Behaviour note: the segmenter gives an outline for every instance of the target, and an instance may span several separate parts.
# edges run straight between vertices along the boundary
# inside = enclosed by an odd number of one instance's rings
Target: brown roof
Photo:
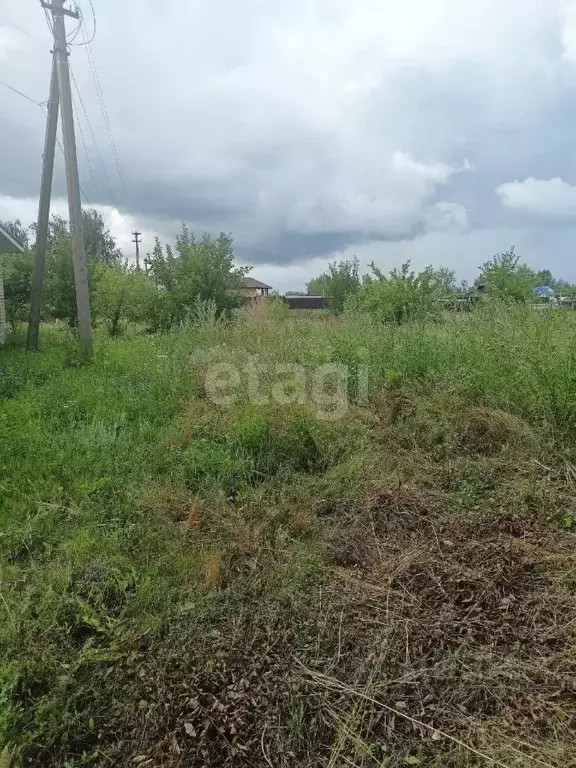
[[[246,288],[255,288],[270,289],[273,287],[266,284],[251,277],[242,277],[240,283],[241,287]]]

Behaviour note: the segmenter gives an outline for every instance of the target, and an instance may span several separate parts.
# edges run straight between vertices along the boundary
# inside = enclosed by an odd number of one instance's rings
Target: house
[[[325,298],[321,296],[293,295],[285,295],[283,300],[288,309],[323,309],[327,306]]]
[[[232,290],[231,292],[249,299],[254,299],[262,297],[267,297],[270,290],[272,290],[272,287],[252,277],[245,277],[241,278],[239,287]]]
[[[24,250],[22,246],[15,240],[9,232],[0,225],[0,254],[7,253],[18,253]],[[2,266],[0,262],[0,345],[4,344],[6,335],[6,315]]]

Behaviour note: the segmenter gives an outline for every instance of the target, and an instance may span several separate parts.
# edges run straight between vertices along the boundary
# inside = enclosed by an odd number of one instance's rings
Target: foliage
[[[13,221],[7,220],[0,220],[0,223],[7,232],[26,250],[29,248],[29,232],[27,228],[23,227],[20,220],[17,219]]]
[[[106,266],[100,263],[94,263],[91,267],[93,294],[92,299],[94,319],[103,320],[111,336],[120,336],[126,328],[127,322],[142,323],[149,319],[150,305],[154,302],[156,292],[147,276],[141,271],[120,265]]]
[[[291,314],[255,327],[244,323],[208,324],[161,336],[132,335],[117,340],[96,329],[94,362],[79,367],[76,346],[62,328],[45,327],[42,353],[31,356],[14,345],[0,351],[0,450],[2,475],[0,501],[0,753],[32,767],[177,764],[268,767],[274,760],[310,768],[320,765],[389,766],[416,763],[463,768],[473,760],[461,744],[470,744],[505,765],[573,765],[575,706],[570,669],[576,641],[573,544],[576,401],[576,347],[570,313],[495,304],[445,323],[380,324],[351,314],[330,322]],[[233,407],[216,406],[208,396],[201,362],[227,361],[243,372],[246,361],[257,358],[269,372],[296,364],[310,383],[322,365],[346,364],[354,396],[368,372],[369,393],[330,423],[315,418],[313,391],[306,390],[304,403],[254,402],[243,374]],[[278,384],[264,372],[259,395],[269,395]],[[395,279],[374,274],[366,289]],[[403,716],[425,722],[427,738]],[[376,709],[378,701],[393,703],[394,715]],[[449,732],[460,744],[436,735]]]
[[[108,265],[120,264],[122,260],[122,254],[114,238],[105,223],[102,214],[93,208],[82,209],[82,220],[86,258],[88,263],[96,260]],[[71,239],[70,228],[68,220],[58,215],[52,215],[48,228],[48,251],[57,246],[62,240]],[[37,225],[33,225],[34,230]]]
[[[455,271],[445,267],[435,268],[430,266],[428,269],[431,275],[430,284],[437,292],[440,297],[447,298],[454,295],[462,289],[466,290],[457,284]]]
[[[439,307],[437,300],[442,292],[442,279],[445,283],[445,276],[439,276],[438,272],[429,266],[420,273],[412,272],[409,261],[385,275],[375,265],[371,264],[372,275],[365,276],[361,289],[349,304],[350,309],[364,312],[381,321],[399,324],[414,320],[424,320],[438,313]]]
[[[30,294],[33,269],[33,254],[29,250],[23,253],[0,257],[0,268],[3,272],[4,290],[7,319],[13,329],[27,319],[30,299]]]
[[[312,279],[307,283],[307,295],[312,296],[325,296],[326,294],[327,282],[328,276],[324,273]],[[285,295],[289,295],[288,293]]]
[[[308,283],[308,295],[321,295],[325,297],[327,307],[332,314],[338,315],[343,312],[348,298],[358,291],[360,286],[359,267],[359,260],[355,257],[337,262],[333,262],[329,264],[328,272],[321,275]]]
[[[233,240],[222,232],[216,239],[205,233],[199,240],[183,224],[181,233],[177,236],[175,250],[168,246],[163,249],[158,238],[149,260],[151,272],[155,283],[163,297],[153,311],[151,319],[153,326],[160,331],[184,323],[198,300],[214,302],[218,316],[229,316],[231,311],[242,304],[242,298],[233,293],[239,286],[240,279],[249,271],[249,267],[238,267],[234,266]]]
[[[488,295],[503,301],[523,303],[529,301],[533,296],[533,288],[539,284],[537,275],[532,269],[522,262],[512,246],[510,250],[495,255],[481,266],[478,282],[484,285]]]

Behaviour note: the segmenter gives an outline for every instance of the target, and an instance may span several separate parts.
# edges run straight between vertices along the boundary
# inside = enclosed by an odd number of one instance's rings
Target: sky
[[[143,250],[152,249],[155,234],[170,242],[184,221],[196,232],[231,233],[239,262],[253,265],[252,275],[281,291],[301,289],[331,261],[357,255],[363,266],[373,261],[385,271],[409,259],[417,270],[429,264],[453,268],[459,277],[473,280],[481,263],[513,245],[526,262],[576,283],[576,0],[290,0],[289,4],[270,0],[92,0],[97,23],[92,45],[71,45],[80,175],[86,204],[99,208],[127,257],[133,257],[132,229],[143,231]],[[0,80],[28,96],[32,102],[0,84],[0,219],[36,220],[45,117],[39,103],[46,102],[49,84],[51,35],[38,0],[0,0]],[[57,152],[52,211],[67,214],[63,156]],[[89,0],[79,0],[84,24],[74,44],[92,36],[94,22]]]

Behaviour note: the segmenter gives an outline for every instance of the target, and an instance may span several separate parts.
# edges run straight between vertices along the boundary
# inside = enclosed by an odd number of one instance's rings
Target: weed
[[[13,344],[0,352],[0,760],[34,767],[144,765],[181,768],[185,765],[390,768],[400,765],[464,768],[491,760],[518,768],[539,764],[576,766],[574,547],[576,482],[574,328],[562,311],[537,316],[526,308],[484,307],[463,316],[389,327],[353,312],[335,320],[287,313],[283,307],[262,302],[240,312],[233,323],[217,320],[210,305],[198,306],[182,330],[160,337],[96,338],[95,362],[79,367],[70,332],[60,327],[43,328],[43,351],[29,356]],[[205,384],[206,369],[216,361],[241,367],[247,362],[296,363],[308,372],[331,362],[347,365],[348,407],[339,420],[319,422],[310,403],[258,405],[242,390],[231,409],[214,405]]]

